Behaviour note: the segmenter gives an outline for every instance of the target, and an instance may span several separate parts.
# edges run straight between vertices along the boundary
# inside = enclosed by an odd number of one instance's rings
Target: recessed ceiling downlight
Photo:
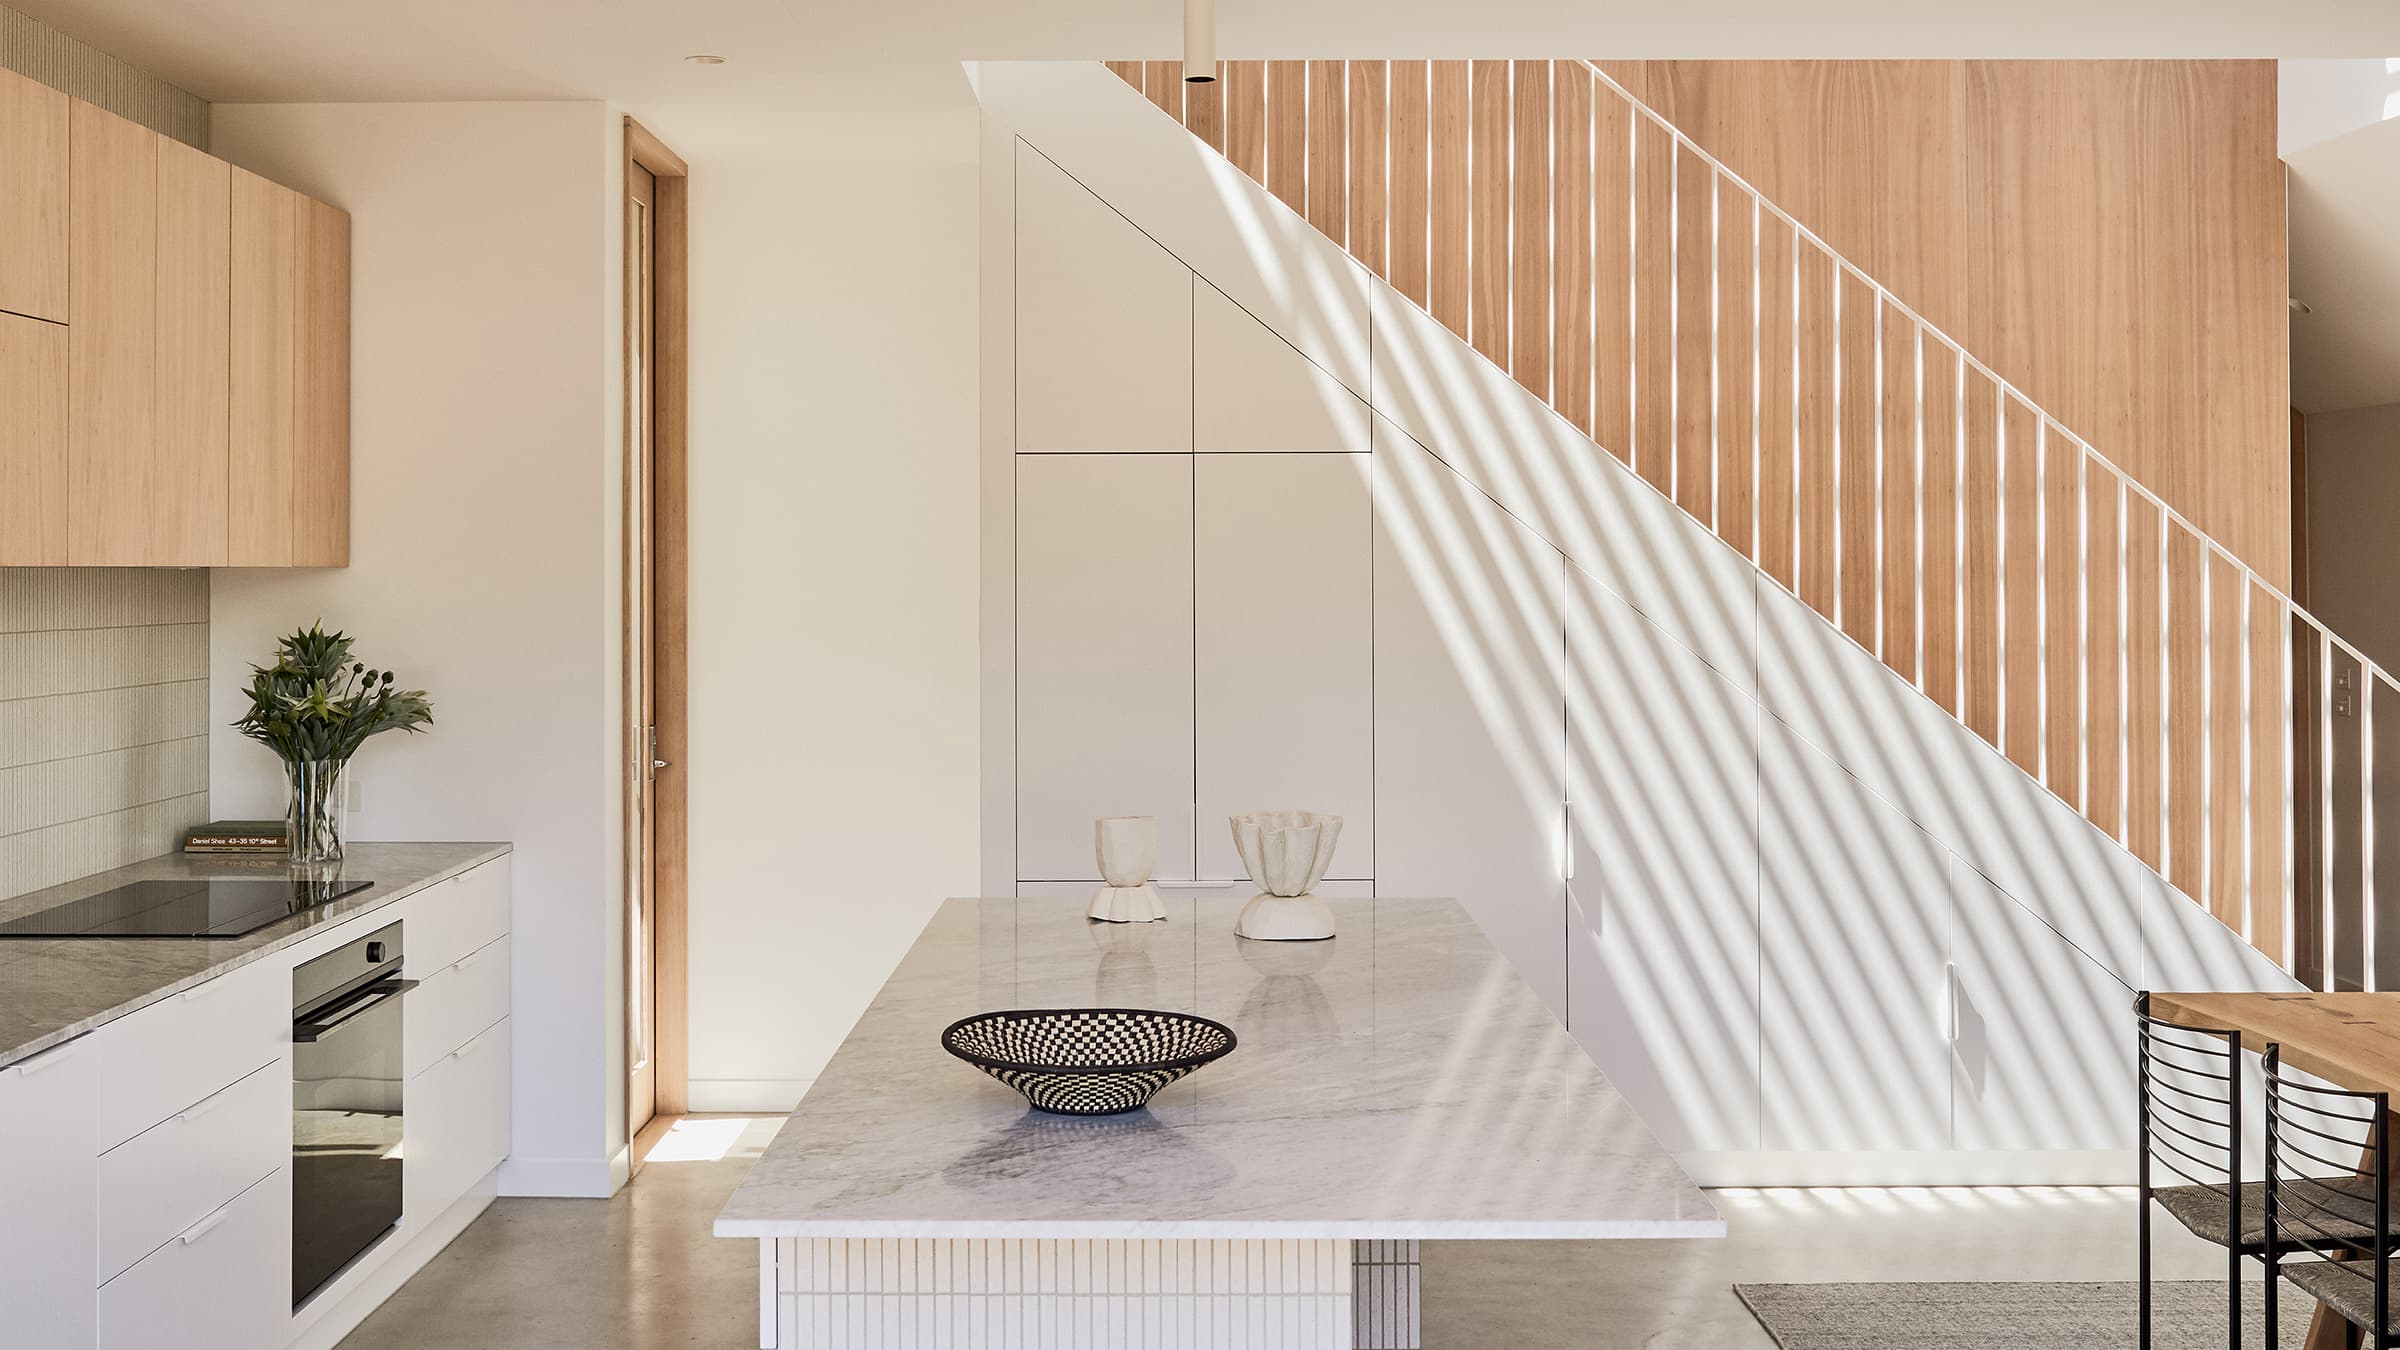
[[[707,66],[721,65],[725,63],[727,58],[721,55],[711,54],[693,54],[685,56],[684,60],[688,63]]]

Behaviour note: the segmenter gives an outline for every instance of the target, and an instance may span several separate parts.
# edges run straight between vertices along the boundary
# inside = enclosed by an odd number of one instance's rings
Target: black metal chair
[[[2315,1230],[2276,1224],[2269,1210],[2267,1181],[2243,1181],[2242,1052],[2238,1032],[2176,1023],[2152,1017],[2146,990],[2135,997],[2139,1105],[2138,1344],[2145,1350],[2152,1346],[2152,1206],[2154,1202],[2194,1235],[2227,1250],[2228,1350],[2241,1350],[2242,1263],[2246,1257],[2270,1263],[2270,1250],[2317,1250],[2367,1244],[2372,1234],[2390,1230],[2366,1199],[2362,1181],[2347,1212],[2324,1212]],[[2275,1280],[2266,1280],[2265,1309],[2269,1328],[2275,1326]],[[2154,1170],[2164,1168],[2175,1184],[2155,1185]]]
[[[2283,1278],[2359,1330],[2358,1344],[2377,1350],[2400,1343],[2400,1329],[2392,1324],[2389,1281],[2393,1236],[2388,1150],[2389,1104],[2386,1093],[2342,1089],[2300,1079],[2280,1062],[2280,1047],[2270,1045],[2265,1052],[2267,1130],[2265,1140],[2268,1308],[2271,1327],[2276,1283]]]

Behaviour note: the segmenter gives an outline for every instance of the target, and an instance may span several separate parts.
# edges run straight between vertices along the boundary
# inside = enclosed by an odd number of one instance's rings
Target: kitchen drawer
[[[509,931],[509,859],[505,856],[480,865],[407,898],[404,909],[406,954],[409,972],[420,979],[427,972],[444,969],[490,944]]]
[[[95,1232],[92,1200],[96,1162],[93,1152],[95,1089],[94,1037],[85,1036],[0,1069],[0,1343],[33,1347],[84,1347],[94,1336]]]
[[[98,1276],[104,1283],[216,1210],[285,1163],[291,1148],[291,1083],[280,1062],[264,1067],[102,1155],[98,1161]]]
[[[258,1350],[283,1344],[290,1316],[291,1201],[288,1171],[279,1169],[185,1229],[98,1291],[98,1350]]]
[[[251,963],[130,1014],[92,1033],[98,1052],[98,1135],[95,1152],[105,1152],[281,1058],[289,1046],[291,987],[287,964],[270,959]]]
[[[412,955],[408,970],[422,983],[407,994],[403,1003],[405,1075],[412,1079],[509,1014],[509,940],[504,936],[445,968],[422,973]]]
[[[508,1155],[510,1122],[510,1024],[505,1018],[441,1059],[409,1082],[404,1130],[404,1226],[428,1224]]]

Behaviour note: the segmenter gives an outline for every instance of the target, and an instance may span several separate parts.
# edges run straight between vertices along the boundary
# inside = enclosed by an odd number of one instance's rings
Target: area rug
[[[1781,1350],[2134,1350],[2138,1343],[2136,1285],[2129,1283],[1908,1282],[1904,1283],[1740,1284],[1734,1290]],[[2172,1281],[2153,1284],[2153,1350],[2227,1350],[2224,1285],[2205,1281]],[[2280,1300],[2280,1350],[2301,1350],[2314,1302],[2287,1286]],[[2264,1345],[2260,1284],[2245,1285],[2244,1347]]]

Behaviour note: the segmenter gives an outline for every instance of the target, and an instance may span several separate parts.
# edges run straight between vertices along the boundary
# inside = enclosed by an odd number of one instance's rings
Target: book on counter
[[[287,847],[286,822],[279,820],[220,820],[192,828],[186,835],[182,850],[188,853],[283,853]]]

